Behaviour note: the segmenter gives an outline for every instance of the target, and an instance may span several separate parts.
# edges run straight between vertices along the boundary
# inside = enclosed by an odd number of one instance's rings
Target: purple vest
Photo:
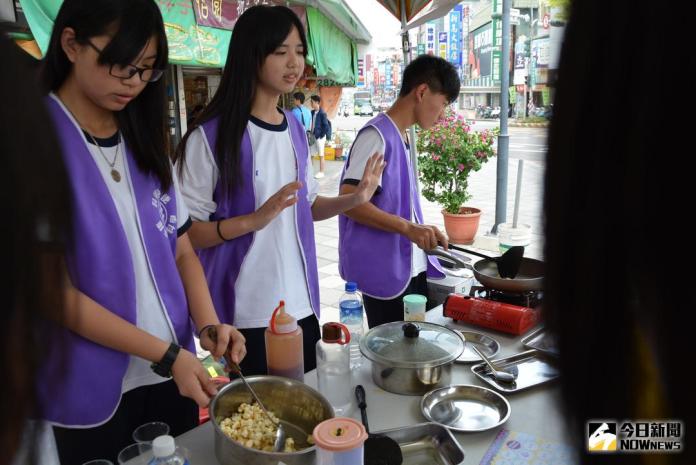
[[[72,214],[72,238],[65,258],[71,280],[76,288],[118,316],[132,323],[136,323],[136,299],[135,276],[129,245],[115,205],[101,174],[89,151],[81,131],[54,99],[49,97],[47,102],[60,142],[71,186]],[[56,377],[40,379],[38,392],[45,419],[61,425],[72,426],[98,425],[108,420],[120,403],[122,381],[129,362],[129,355],[92,342],[66,329],[56,328],[67,352],[61,359],[61,351],[47,351],[45,373],[59,373]],[[126,149],[125,153],[137,207],[138,222],[153,278],[175,332],[178,343],[188,350],[194,351],[193,333],[184,290],[175,262],[177,234],[176,227],[176,201],[173,187],[167,192],[161,193],[157,179],[140,171],[130,151]]]
[[[383,299],[395,298],[403,292],[411,279],[412,244],[405,236],[376,229],[359,223],[341,214],[339,220],[339,270],[343,280],[356,282],[361,291],[368,295]],[[375,127],[385,141],[385,158],[386,166],[382,176],[381,192],[373,196],[371,201],[377,208],[411,221],[413,209],[416,223],[423,224],[421,207],[418,194],[412,181],[413,175],[406,150],[398,130],[385,114],[379,114],[367,123],[360,132],[369,127]],[[433,257],[428,256],[427,277],[438,278],[444,277],[439,264]],[[345,177],[345,173],[350,161],[349,157],[340,180]]]
[[[235,306],[235,286],[244,260],[254,240],[255,233],[251,232],[214,247],[207,248],[199,251],[199,256],[205,271],[209,287],[218,316],[223,323],[234,324]],[[302,187],[298,193],[298,201],[295,206],[297,232],[299,236],[304,264],[304,272],[309,291],[312,309],[318,319],[320,314],[318,275],[311,206],[307,198],[308,192],[306,182],[307,164],[309,157],[309,149],[304,128],[291,113],[286,111],[285,114],[296,159],[298,180],[302,182]],[[230,194],[225,193],[221,181],[217,184],[213,195],[218,209],[210,216],[212,221],[249,214],[256,211],[256,197],[254,185],[254,154],[248,130],[245,130],[242,140],[240,163],[240,183],[234,187]],[[215,151],[218,129],[218,117],[201,125],[211,150]]]

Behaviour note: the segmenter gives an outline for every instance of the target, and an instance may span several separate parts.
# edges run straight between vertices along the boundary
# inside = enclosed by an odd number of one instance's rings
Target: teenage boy
[[[292,113],[295,117],[303,126],[306,132],[310,130],[311,122],[311,114],[308,108],[303,105],[305,100],[305,95],[301,92],[297,92],[293,94],[294,102],[294,108],[292,109]]]
[[[324,155],[324,149],[327,136],[330,130],[329,127],[329,123],[327,115],[320,105],[322,99],[317,95],[311,95],[311,102],[312,110],[311,114],[312,118],[311,130],[316,140],[316,141],[312,148],[314,153],[320,156],[320,170],[315,174],[315,178],[319,179],[324,177],[325,162]]]
[[[427,277],[444,277],[436,260],[424,253],[440,244],[447,248],[448,240],[436,226],[424,225],[417,187],[409,155],[407,131],[414,123],[425,129],[432,127],[444,114],[446,107],[458,97],[460,83],[456,69],[444,59],[423,54],[410,63],[405,69],[398,98],[389,110],[374,117],[360,130],[352,147],[341,178],[340,194],[353,192],[360,180],[366,161],[375,152],[383,153],[386,165],[376,192],[371,201],[348,211],[339,217],[339,269],[343,280],[356,282],[362,291],[369,326],[373,327],[387,322],[403,320],[403,295],[415,293],[427,296]]]

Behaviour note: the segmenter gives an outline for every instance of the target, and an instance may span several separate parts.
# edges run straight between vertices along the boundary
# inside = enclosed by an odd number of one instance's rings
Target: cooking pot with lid
[[[452,365],[464,350],[464,341],[460,335],[450,329],[440,325],[424,322],[400,322],[387,323],[370,329],[360,342],[360,349],[363,355],[372,362],[372,377],[376,385],[390,392],[408,395],[422,395],[435,388],[450,384]]]

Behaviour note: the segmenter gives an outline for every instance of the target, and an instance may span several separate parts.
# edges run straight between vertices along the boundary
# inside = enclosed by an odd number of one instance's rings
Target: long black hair
[[[690,17],[654,8],[646,1],[573,0],[563,43],[549,137],[545,189],[545,321],[558,336],[561,358],[563,404],[570,432],[578,450],[586,451],[585,422],[591,419],[644,420],[639,407],[661,402],[659,417],[681,419],[685,425],[694,425],[693,388],[689,379],[689,341],[693,340],[693,325],[687,322],[696,307],[693,274],[687,265],[694,259],[688,215],[693,193],[693,170],[686,167],[692,130],[692,107],[685,102],[670,106],[669,115],[660,112],[660,103],[673,101],[674,90],[691,88],[691,75],[673,72],[669,64],[694,60],[672,45],[690,39]],[[644,454],[617,454],[601,457],[583,452],[579,463],[646,464]],[[682,452],[660,456],[664,463],[696,464],[696,447],[682,444]],[[676,35],[644,34],[648,30],[667,21]],[[684,136],[681,148],[673,150],[675,141]],[[649,383],[657,378],[657,388]],[[657,376],[644,376],[652,370]]]
[[[166,69],[168,62],[168,47],[161,13],[154,0],[65,0],[57,16],[42,69],[42,79],[47,91],[57,91],[68,77],[72,66],[61,46],[61,33],[67,26],[75,30],[75,40],[85,46],[90,38],[115,30],[111,40],[99,56],[98,62],[103,65],[126,65],[132,63],[154,35],[157,42],[157,55],[153,68]],[[122,110],[116,113],[119,128],[139,167],[144,172],[154,174],[159,180],[163,189],[167,191],[173,182],[169,155],[169,140],[166,125],[167,98],[166,93],[166,83],[164,77],[155,82],[148,83],[142,92]]]
[[[177,148],[175,158],[179,171],[183,173],[185,162],[185,147],[190,133],[204,123],[214,118],[219,117],[216,147],[212,147],[220,174],[220,181],[227,192],[240,182],[239,165],[242,138],[250,116],[252,103],[255,96],[259,72],[267,56],[274,52],[284,41],[290,33],[293,27],[297,29],[303,45],[305,57],[307,53],[307,43],[302,23],[296,14],[288,7],[259,5],[249,8],[240,16],[233,29],[226,63],[220,85],[215,95],[202,114],[198,117]]]
[[[10,463],[18,445],[23,427],[28,427],[29,463],[35,463],[34,451],[35,432],[26,418],[41,418],[41,406],[37,404],[36,383],[57,378],[61,373],[47,373],[40,369],[46,353],[58,351],[64,356],[67,348],[51,336],[45,322],[63,319],[64,264],[63,259],[71,221],[70,192],[67,176],[51,120],[43,104],[41,94],[35,84],[35,70],[26,67],[28,55],[0,34],[0,59],[6,68],[0,75],[0,150],[0,215],[6,222],[6,226],[0,229],[0,260],[6,273],[0,283],[0,295],[4,296],[0,315],[0,372],[6,376],[0,387],[0,464]]]

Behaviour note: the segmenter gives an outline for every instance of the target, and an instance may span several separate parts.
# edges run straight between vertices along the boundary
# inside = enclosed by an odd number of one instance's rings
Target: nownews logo
[[[631,421],[617,422],[613,420],[593,420],[587,422],[587,450],[592,453],[641,452],[668,453],[681,451],[682,447],[683,424],[680,420],[657,421]]]

